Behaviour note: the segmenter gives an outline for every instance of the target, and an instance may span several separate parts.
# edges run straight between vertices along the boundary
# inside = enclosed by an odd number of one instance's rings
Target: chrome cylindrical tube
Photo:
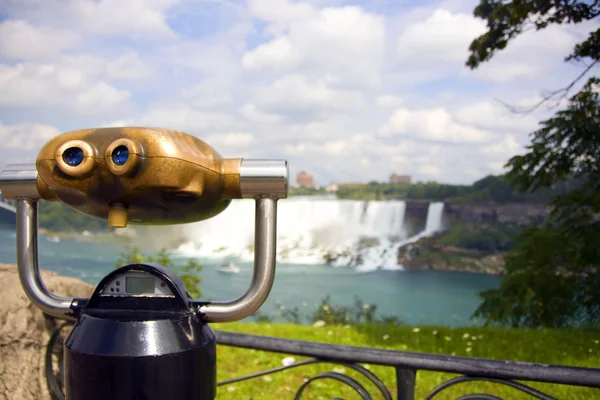
[[[256,200],[255,222],[254,257],[254,271],[250,286],[246,293],[233,301],[223,302],[213,302],[200,308],[209,322],[232,322],[248,317],[260,308],[270,293],[274,281],[276,265],[276,253],[277,199],[267,198],[260,198]]]
[[[38,261],[37,226],[37,201],[29,199],[18,199],[17,204],[17,262],[20,280],[22,286],[26,294],[34,305],[40,309],[45,313],[56,317],[69,319],[74,317],[71,309],[71,305],[74,299],[58,296],[50,292],[42,281]]]

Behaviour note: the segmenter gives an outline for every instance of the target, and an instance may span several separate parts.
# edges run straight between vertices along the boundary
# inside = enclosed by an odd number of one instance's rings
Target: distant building
[[[301,171],[301,172],[297,174],[296,183],[298,186],[303,187],[301,186],[308,187],[314,187],[314,179],[312,175],[305,171]]]
[[[330,193],[334,193],[338,191],[339,187],[340,186],[336,183],[331,183],[326,189],[327,192]]]
[[[411,177],[407,175],[399,175],[394,173],[390,176],[389,181],[390,184],[411,184]]]

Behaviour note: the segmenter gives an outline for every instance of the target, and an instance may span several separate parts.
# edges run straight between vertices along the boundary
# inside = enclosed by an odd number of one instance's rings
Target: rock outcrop
[[[533,222],[543,222],[550,213],[550,209],[543,204],[533,203],[514,203],[498,204],[488,202],[484,203],[473,203],[457,204],[449,203],[444,206],[444,218],[446,223],[463,222],[478,224],[487,223],[511,223],[523,226]]]
[[[44,315],[40,310],[33,306],[23,291],[19,281],[17,270],[14,265],[0,264],[0,400],[42,400],[51,399],[44,370],[45,350],[52,330],[60,321]],[[93,290],[92,286],[73,278],[63,277],[47,271],[42,271],[42,280],[50,290],[59,295],[74,297],[89,297]]]

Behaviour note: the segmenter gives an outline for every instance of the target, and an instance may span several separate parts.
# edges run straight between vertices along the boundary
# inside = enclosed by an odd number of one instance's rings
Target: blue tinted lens
[[[123,165],[127,162],[129,154],[128,148],[125,146],[119,146],[113,150],[112,155],[112,159],[114,163],[115,164],[119,166]]]
[[[69,148],[63,152],[63,161],[70,166],[74,166],[73,167],[77,166],[81,164],[84,158],[84,154],[82,149],[75,147],[71,147],[73,148]]]

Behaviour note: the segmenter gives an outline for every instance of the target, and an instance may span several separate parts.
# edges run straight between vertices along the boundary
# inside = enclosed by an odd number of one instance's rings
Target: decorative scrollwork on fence
[[[428,395],[424,400],[433,400],[434,396],[455,385],[467,382],[483,381],[495,383],[508,386],[530,395],[541,400],[557,400],[555,398],[519,382],[511,380],[498,379],[482,377],[460,376],[451,379],[441,384]],[[477,399],[486,400],[493,400],[500,399],[499,397],[487,394],[474,394],[470,395],[464,396],[458,399],[468,400],[466,399],[473,400]]]
[[[376,386],[385,400],[393,400],[393,397],[383,382],[373,373],[360,365],[348,363],[317,359],[311,359],[297,362],[289,365],[267,370],[220,382],[216,385],[222,386],[284,371],[303,366],[318,364],[332,364],[341,365],[347,368],[357,371],[365,377]],[[332,371],[323,373],[309,379],[300,387],[295,398],[299,399],[304,390],[313,382],[320,379],[333,379],[343,383],[349,386],[353,389],[364,399],[371,399],[371,397],[366,389],[356,380],[348,376],[338,372]]]

